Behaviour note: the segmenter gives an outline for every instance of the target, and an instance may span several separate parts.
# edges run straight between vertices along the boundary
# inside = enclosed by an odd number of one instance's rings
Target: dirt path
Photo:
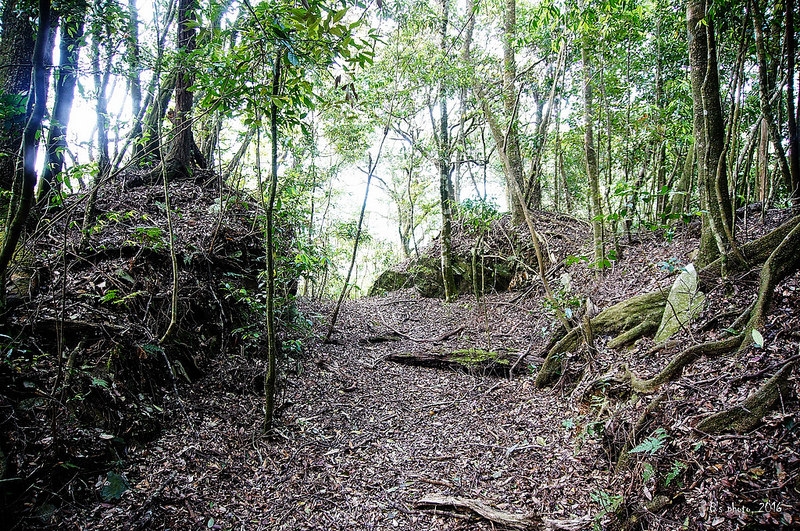
[[[198,526],[228,529],[492,529],[488,521],[451,508],[416,507],[414,503],[426,495],[437,494],[479,499],[500,511],[565,519],[590,514],[590,493],[604,489],[608,479],[599,446],[576,438],[578,413],[556,394],[535,390],[531,376],[523,375],[510,380],[458,371],[399,365],[382,360],[389,353],[414,349],[442,350],[464,346],[487,346],[486,330],[503,330],[491,339],[493,348],[521,351],[540,341],[542,319],[507,295],[490,299],[484,308],[467,299],[451,305],[400,292],[389,298],[364,299],[348,303],[339,326],[341,345],[314,345],[311,359],[289,377],[275,440],[260,438],[261,398],[223,392],[221,383],[212,377],[183,397],[194,429],[183,420],[152,445],[131,452],[132,464],[125,472],[133,487],[117,505],[98,508],[90,518],[93,528],[189,528]],[[369,344],[366,339],[391,329],[418,339],[433,338],[462,325],[465,329],[445,342],[403,340]],[[509,312],[522,317],[509,321]]]

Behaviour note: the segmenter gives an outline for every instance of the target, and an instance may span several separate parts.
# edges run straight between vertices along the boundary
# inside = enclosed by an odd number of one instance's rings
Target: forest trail
[[[229,529],[233,530],[496,529],[503,518],[530,529],[677,529],[729,530],[800,521],[798,431],[800,381],[793,376],[791,396],[749,433],[707,436],[694,429],[700,419],[738,404],[795,355],[800,303],[800,274],[778,285],[763,349],[698,360],[677,380],[646,396],[613,386],[614,376],[627,367],[643,378],[658,373],[681,347],[723,331],[757,291],[758,274],[749,273],[730,283],[712,284],[708,305],[696,323],[659,349],[646,337],[630,349],[606,348],[608,337],[597,337],[598,350],[567,353],[563,359],[563,376],[551,389],[537,389],[533,383],[556,321],[534,276],[513,291],[444,302],[409,289],[344,302],[331,345],[322,342],[332,310],[329,302],[298,300],[298,313],[314,327],[301,330],[297,349],[282,360],[274,435],[263,436],[263,349],[257,338],[261,315],[253,310],[250,287],[257,285],[262,245],[246,202],[232,199],[227,223],[220,222],[215,193],[187,181],[173,185],[173,203],[190,222],[177,228],[183,274],[181,282],[181,331],[167,352],[153,345],[154,330],[165,329],[171,280],[169,256],[159,233],[146,232],[164,218],[156,186],[128,195],[101,194],[98,203],[106,214],[98,237],[104,248],[89,259],[74,261],[63,290],[37,290],[16,310],[13,323],[24,337],[55,340],[53,323],[64,323],[78,369],[64,388],[65,406],[59,410],[59,445],[52,445],[50,415],[54,409],[38,395],[39,389],[52,389],[58,373],[51,357],[32,358],[22,346],[5,366],[6,402],[15,405],[12,427],[17,474],[30,480],[13,509],[24,514],[15,529]],[[643,232],[603,277],[581,263],[553,269],[564,305],[573,304],[576,319],[588,307],[607,308],[634,295],[668,289],[698,243],[689,229],[669,237]],[[423,354],[428,357],[480,349],[504,355],[516,366],[510,379],[473,367],[429,368],[389,362],[391,356]],[[60,261],[60,225],[54,225],[35,267],[40,277]],[[557,257],[581,254],[582,239],[547,230]],[[646,448],[615,471],[620,450],[630,442]],[[173,379],[166,360],[196,371]],[[590,381],[608,374],[612,385],[590,388]],[[420,500],[445,500],[436,507]]]
[[[218,380],[207,378],[182,398],[192,425],[179,418],[161,438],[134,454],[128,474],[132,495],[92,516],[98,528],[126,527],[138,529],[188,525],[241,529],[492,529],[491,521],[450,508],[416,507],[416,502],[432,493],[479,500],[500,511],[565,519],[589,515],[590,495],[606,488],[611,476],[598,444],[579,440],[575,413],[559,392],[536,390],[529,374],[509,379],[460,371],[409,366],[383,361],[388,354],[424,349],[439,351],[459,345],[486,346],[488,328],[494,349],[528,349],[545,317],[513,301],[513,294],[494,295],[480,305],[468,297],[448,305],[407,292],[346,302],[336,331],[340,344],[315,344],[301,370],[287,378],[274,440],[263,439],[258,432],[263,410],[260,396],[226,393]],[[443,342],[402,340],[370,344],[369,339],[393,330],[419,339],[437,337],[459,326],[462,331]]]

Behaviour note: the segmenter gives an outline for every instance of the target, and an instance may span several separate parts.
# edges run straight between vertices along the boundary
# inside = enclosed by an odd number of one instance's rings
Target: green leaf
[[[629,451],[629,453],[646,453],[653,455],[659,450],[664,447],[668,436],[663,428],[658,428],[653,434],[638,445]]]
[[[753,329],[751,333],[752,339],[753,339],[753,343],[756,348],[762,348],[764,344],[764,340],[762,335],[758,330],[754,329]]]
[[[114,499],[119,499],[123,493],[129,490],[130,486],[126,478],[112,471],[109,471],[100,493],[103,499],[107,501]]]

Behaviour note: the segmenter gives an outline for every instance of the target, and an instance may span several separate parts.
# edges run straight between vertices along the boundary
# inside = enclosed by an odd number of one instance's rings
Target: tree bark
[[[758,64],[759,86],[760,105],[762,116],[767,126],[769,135],[785,185],[790,194],[794,194],[792,175],[783,146],[783,140],[772,109],[769,92],[769,76],[767,60],[767,54],[764,41],[763,28],[764,20],[758,0],[750,0]]]
[[[698,167],[698,185],[700,189],[701,206],[705,212],[702,216],[701,246],[697,264],[703,266],[721,255],[727,256],[730,246],[734,244],[731,232],[733,213],[729,195],[724,150],[725,134],[722,114],[713,20],[708,14],[706,0],[689,0],[687,7],[687,30],[689,49],[690,72],[693,100],[693,125]]]
[[[589,188],[590,210],[593,233],[594,253],[595,266],[602,270],[605,258],[603,236],[602,201],[599,184],[599,169],[593,133],[593,116],[592,69],[590,59],[588,36],[584,36],[582,40],[581,53],[583,75],[584,119],[585,117],[584,143],[586,166]]]
[[[275,271],[274,212],[278,181],[277,176],[279,163],[278,154],[278,131],[279,111],[274,99],[280,94],[281,70],[281,62],[284,51],[281,47],[275,54],[273,66],[272,93],[273,98],[270,107],[271,159],[271,167],[269,195],[266,207],[266,236],[265,240],[267,279],[266,308],[267,347],[267,369],[264,382],[265,400],[265,432],[270,432],[273,428],[277,374],[277,360],[278,350],[275,316]]]
[[[795,100],[795,74],[796,42],[794,23],[794,13],[795,5],[794,0],[785,0],[785,40],[787,64],[787,108],[788,130],[789,135],[788,152],[789,165],[791,170],[791,177],[792,187],[791,191],[793,200],[800,198],[800,141],[798,137],[798,129]]]
[[[127,50],[128,76],[128,87],[131,99],[131,110],[134,120],[131,132],[131,137],[135,138],[140,136],[142,131],[142,124],[139,118],[141,113],[142,103],[142,92],[141,81],[139,76],[141,65],[141,57],[139,43],[139,27],[138,10],[136,4],[136,0],[128,0],[128,33],[126,41]]]
[[[188,57],[195,48],[195,0],[179,0],[178,9],[177,38],[177,48],[182,56],[179,64],[175,82],[175,104],[174,127],[175,133],[170,151],[165,160],[167,176],[170,180],[179,177],[189,177],[192,173],[192,166],[195,144],[191,130],[192,120],[191,115],[193,104],[193,94],[190,89],[193,83],[193,77]]]
[[[31,82],[32,55],[34,50],[34,34],[30,20],[34,10],[30,9],[27,0],[5,0],[2,13],[2,33],[0,37],[0,73],[0,105],[9,106],[0,119],[0,190],[11,190],[19,160],[20,148],[27,115],[26,108]]]
[[[44,62],[45,51],[48,45],[51,8],[49,0],[39,0],[39,21],[32,59],[33,69],[32,81],[33,95],[33,105],[31,114],[23,132],[22,146],[23,162],[23,176],[20,200],[14,216],[6,232],[0,251],[0,307],[4,306],[5,298],[6,272],[29,216],[33,201],[37,177],[35,168],[36,156],[36,135],[40,128],[46,109],[46,84],[47,74]]]
[[[452,186],[451,179],[450,142],[448,120],[447,98],[445,80],[440,80],[439,85],[439,107],[440,113],[438,141],[438,160],[440,199],[442,216],[441,243],[441,268],[446,301],[454,300],[457,295],[452,264],[452,214],[453,203],[451,195]],[[443,51],[447,49],[447,29],[449,21],[449,0],[441,0],[440,38]]]

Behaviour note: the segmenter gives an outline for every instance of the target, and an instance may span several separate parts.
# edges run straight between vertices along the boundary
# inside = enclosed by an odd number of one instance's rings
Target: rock
[[[697,273],[694,267],[690,262],[684,269],[674,283],[668,296],[661,322],[655,337],[655,343],[663,342],[674,334],[699,314],[705,300],[705,295],[699,290]]]

